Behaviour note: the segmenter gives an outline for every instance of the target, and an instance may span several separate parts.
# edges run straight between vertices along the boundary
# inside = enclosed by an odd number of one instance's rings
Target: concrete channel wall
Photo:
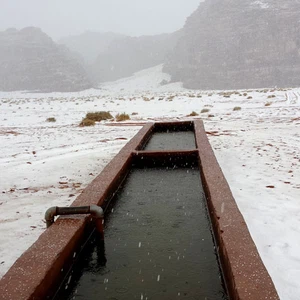
[[[202,120],[195,120],[193,124],[197,149],[187,151],[168,151],[168,155],[198,155],[202,180],[208,202],[208,206],[224,275],[230,299],[256,300],[261,299],[279,299],[272,281],[260,258],[255,245],[250,235],[244,219],[238,209],[227,182],[215,157],[206,135]],[[57,221],[41,235],[37,241],[20,257],[0,281],[0,299],[11,300],[33,300],[51,299],[76,259],[86,239],[90,234],[93,228],[93,223],[90,217],[79,215],[64,217],[59,217]],[[156,126],[161,127],[171,123],[148,123],[137,134],[116,156],[71,205],[73,206],[100,205],[105,209],[109,199],[125,177],[135,156],[143,155],[160,158],[167,152],[150,152],[141,150],[150,137]],[[192,123],[176,122],[181,126]]]

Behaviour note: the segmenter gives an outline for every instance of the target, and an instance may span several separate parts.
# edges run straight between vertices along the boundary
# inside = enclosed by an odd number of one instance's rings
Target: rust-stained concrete
[[[203,182],[217,242],[222,266],[228,289],[231,299],[255,300],[260,299],[279,299],[272,281],[262,262],[243,218],[236,204],[226,180],[218,164],[208,140],[201,120],[195,120],[194,125],[197,149],[192,151],[181,151],[155,152],[138,151],[148,140],[153,130],[164,127],[164,123],[148,123],[138,133],[119,153],[78,197],[71,206],[100,205],[104,207],[111,194],[118,186],[130,167],[133,157],[143,155],[152,161],[156,157],[159,161],[168,155],[178,156],[190,155],[194,157],[199,154]],[[36,300],[51,299],[75,258],[87,233],[91,231],[92,225],[90,216],[78,216],[60,217],[52,226],[43,233],[40,237],[15,263],[0,281],[0,299],[11,300],[23,300],[32,299]],[[169,121],[166,126],[171,126]],[[187,122],[188,127],[192,122]],[[181,121],[180,126],[185,125]]]
[[[208,205],[214,229],[225,278],[230,295],[232,299],[258,300],[259,299],[279,299],[273,283],[259,255],[256,247],[251,237],[243,217],[240,212],[234,199],[228,184],[217,161],[213,151],[208,141],[202,121],[198,120],[195,123],[195,129],[196,143],[198,148],[202,173],[202,179],[208,202]]]
[[[44,232],[34,244],[20,257],[3,277],[0,281],[0,299],[11,300],[23,300],[27,299],[42,300],[46,299],[54,294],[59,284],[64,277],[73,260],[74,253],[79,251],[84,234],[88,230],[90,217],[78,215],[77,216],[61,217],[48,229]],[[72,206],[98,205],[102,205],[112,191],[118,186],[121,175],[125,173],[129,166],[131,159],[131,154],[139,145],[148,132],[153,127],[153,123],[149,123],[142,128],[124,147],[96,178],[92,182],[73,203]]]

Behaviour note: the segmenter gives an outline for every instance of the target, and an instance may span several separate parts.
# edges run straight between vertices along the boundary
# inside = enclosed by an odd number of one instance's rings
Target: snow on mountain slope
[[[170,82],[170,75],[162,72],[163,65],[158,65],[158,66],[150,68],[137,72],[132,76],[112,82],[109,82],[101,84],[100,87],[105,90],[112,91],[110,90],[118,91],[122,94],[124,90],[127,92],[142,92],[149,91],[156,92],[169,91],[173,91],[182,90],[182,84],[179,82],[170,84],[160,85],[160,83],[165,82]]]
[[[103,84],[99,90],[89,90],[77,93],[27,94],[18,93],[0,93],[0,163],[1,167],[0,184],[1,197],[0,204],[0,276],[2,276],[14,262],[39,236],[45,229],[43,218],[45,210],[54,205],[70,205],[75,198],[140,128],[145,122],[159,120],[190,120],[189,114],[195,110],[204,121],[207,133],[216,155],[263,260],[275,284],[282,300],[300,299],[300,284],[298,279],[300,274],[300,156],[299,152],[300,138],[300,89],[247,90],[226,92],[218,91],[192,91],[181,88],[180,84],[159,86],[163,79],[168,80],[168,76],[161,73],[161,66],[137,73],[132,77],[114,82]],[[78,127],[79,123],[88,111],[109,110],[113,115],[124,112],[130,114],[133,124],[140,123],[140,126],[125,126],[121,123],[117,126],[109,126],[112,122],[102,122],[93,127]],[[57,122],[51,123],[45,121],[50,117],[55,117]],[[200,113],[203,108],[210,110],[205,113]]]

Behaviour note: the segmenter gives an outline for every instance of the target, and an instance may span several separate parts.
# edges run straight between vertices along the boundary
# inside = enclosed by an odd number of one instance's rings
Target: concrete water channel
[[[72,207],[87,205],[100,205],[105,213],[104,240],[94,229],[94,221],[90,216],[78,215],[60,217],[45,232],[33,246],[21,256],[0,282],[0,299],[142,299],[279,299],[272,281],[263,265],[243,219],[240,213],[207,139],[201,120],[190,122],[160,123],[147,124],[120,152],[102,172],[73,203]]]
[[[148,141],[141,148],[141,150],[150,151],[163,151],[170,150],[168,151],[183,150],[195,150],[196,148],[195,136],[194,131],[193,124],[191,123],[184,124],[185,123],[176,125],[170,124],[167,126],[161,125],[163,124],[158,124],[155,126],[155,130]]]
[[[207,212],[206,199],[201,183],[200,173],[197,165],[197,161],[185,163],[181,165],[169,158],[159,166],[153,167],[146,167],[141,158],[137,166],[133,166],[122,186],[112,200],[106,222],[104,246],[105,256],[99,250],[99,244],[95,240],[94,247],[81,263],[80,270],[73,278],[72,274],[67,281],[55,299],[176,299],[227,299],[225,288],[222,279],[222,274],[219,267],[217,253],[214,245],[209,217]],[[67,297],[66,291],[71,291]]]

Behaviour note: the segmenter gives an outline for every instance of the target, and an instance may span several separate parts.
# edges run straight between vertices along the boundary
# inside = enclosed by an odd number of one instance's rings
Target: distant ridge
[[[66,47],[57,45],[53,40],[38,28],[32,27],[28,27],[21,30],[9,29],[0,33],[0,90],[5,91],[26,90],[48,92],[66,92],[83,90],[92,87],[92,85],[83,67],[72,53]]]

